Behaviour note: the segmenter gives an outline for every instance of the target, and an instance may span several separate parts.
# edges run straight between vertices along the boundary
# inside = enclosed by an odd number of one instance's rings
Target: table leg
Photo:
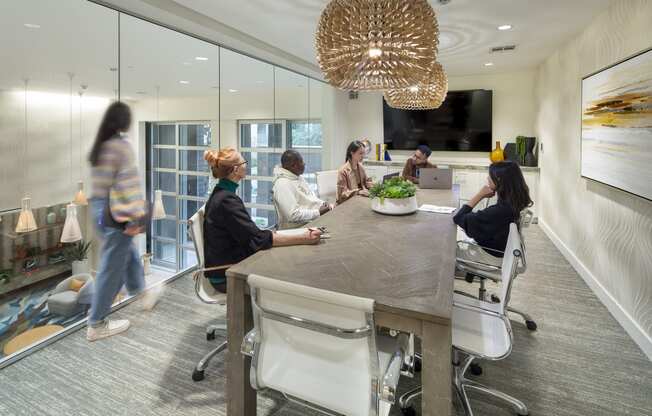
[[[451,352],[452,338],[450,325],[445,325],[424,321],[422,321],[422,370],[421,374],[422,382],[422,416],[450,416],[452,412],[452,361]]]
[[[251,387],[249,379],[250,369],[250,358],[240,354],[241,343],[245,335],[253,326],[251,299],[245,292],[246,283],[243,279],[227,276],[227,317],[228,321],[227,328],[228,335],[227,372],[227,416],[256,416],[257,392]]]

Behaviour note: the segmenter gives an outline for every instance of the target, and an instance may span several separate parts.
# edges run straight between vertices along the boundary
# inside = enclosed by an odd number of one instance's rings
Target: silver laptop
[[[398,177],[400,173],[399,172],[395,172],[395,173],[388,174],[383,176],[383,182],[387,181],[387,180],[392,178],[394,177]]]
[[[419,187],[423,189],[452,189],[452,169],[432,168],[423,168],[419,170]]]

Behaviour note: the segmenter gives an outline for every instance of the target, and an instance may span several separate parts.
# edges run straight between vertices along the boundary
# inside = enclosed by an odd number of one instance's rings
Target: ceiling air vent
[[[511,51],[515,50],[516,46],[517,45],[506,45],[504,46],[500,46],[491,48],[491,53],[504,52]]]

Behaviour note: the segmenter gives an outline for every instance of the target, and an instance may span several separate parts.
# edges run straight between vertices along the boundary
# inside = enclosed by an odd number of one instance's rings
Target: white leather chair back
[[[248,279],[254,305],[254,324],[258,349],[258,358],[251,368],[255,375],[257,388],[270,388],[326,409],[348,415],[365,416],[374,414],[376,410],[372,408],[372,378],[379,378],[373,319],[368,320],[373,312],[373,300],[307,287],[251,274]],[[367,336],[347,339],[333,335],[305,324],[306,320],[323,326],[350,329],[368,327]],[[295,320],[283,321],[278,319],[278,314],[300,318],[305,325]],[[277,317],[270,317],[269,312]]]
[[[501,278],[500,297],[502,305],[508,305],[512,282],[517,273],[519,264],[519,258],[523,257],[521,237],[516,223],[511,223],[509,227],[509,235],[505,250],[501,268]]]
[[[337,196],[337,170],[331,170],[327,171],[316,172],[317,189],[319,198],[330,203],[335,203]]]
[[[195,290],[198,297],[205,303],[218,303],[224,296],[213,288],[208,279],[204,274],[205,263],[204,250],[204,244],[203,233],[205,217],[205,204],[188,220],[188,232],[193,242],[198,263],[194,278],[195,278]]]

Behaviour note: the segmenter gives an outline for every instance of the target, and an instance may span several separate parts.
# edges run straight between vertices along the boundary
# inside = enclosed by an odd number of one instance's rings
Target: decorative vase
[[[371,207],[373,211],[387,215],[404,215],[411,214],[417,211],[418,207],[416,197],[416,195],[408,198],[395,199],[389,198],[371,198]]]
[[[83,261],[73,261],[72,264],[72,271],[73,275],[75,275],[85,273],[89,273],[90,269],[88,259],[84,259]]]
[[[499,162],[504,160],[504,154],[502,149],[500,145],[500,141],[496,141],[496,146],[494,150],[490,153],[490,159],[492,163],[494,163]]]
[[[55,224],[57,219],[57,216],[55,212],[51,209],[49,213],[47,214],[46,219],[46,223],[50,225]]]
[[[525,147],[524,166],[533,167],[537,166],[537,158],[534,153],[534,149],[536,145],[536,137],[525,137]]]

